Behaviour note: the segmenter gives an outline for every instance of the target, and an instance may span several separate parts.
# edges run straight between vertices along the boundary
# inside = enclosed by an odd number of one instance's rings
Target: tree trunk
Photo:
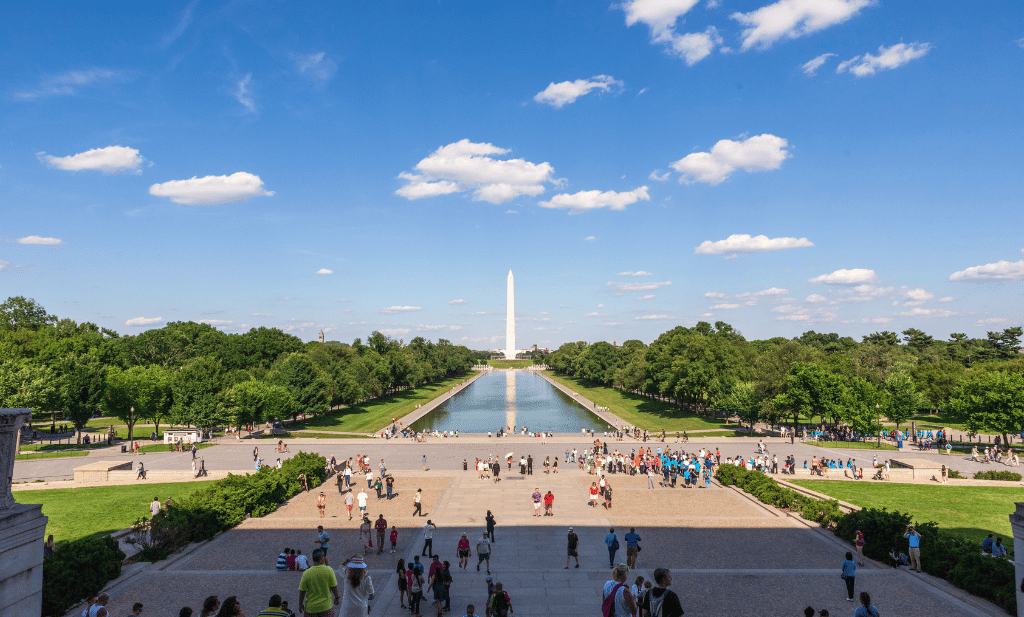
[[[135,424],[134,417],[132,417],[128,424],[129,434],[129,448],[130,450],[134,449],[134,426]]]

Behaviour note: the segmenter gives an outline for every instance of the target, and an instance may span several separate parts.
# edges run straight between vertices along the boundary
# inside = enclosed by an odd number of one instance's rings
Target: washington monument
[[[506,359],[515,359],[517,351],[516,346],[515,321],[514,294],[514,277],[510,269],[507,279],[507,308],[506,331],[506,344],[504,352]]]

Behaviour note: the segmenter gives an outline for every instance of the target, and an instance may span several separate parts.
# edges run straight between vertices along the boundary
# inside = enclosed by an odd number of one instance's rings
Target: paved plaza
[[[491,575],[509,591],[516,615],[594,616],[600,612],[602,584],[609,579],[608,553],[602,539],[613,526],[623,546],[615,562],[625,562],[624,533],[634,526],[643,539],[639,561],[628,582],[638,575],[650,580],[655,567],[669,567],[687,615],[800,615],[805,606],[828,609],[832,615],[851,615],[855,606],[847,601],[838,569],[848,546],[815,526],[766,507],[734,489],[713,485],[708,489],[648,489],[646,477],[608,476],[615,490],[612,510],[589,507],[587,490],[594,477],[563,465],[558,474],[543,474],[544,456],[563,456],[568,443],[525,443],[523,438],[412,443],[336,443],[313,449],[343,457],[365,452],[375,461],[383,457],[397,478],[392,501],[370,495],[368,513],[373,521],[380,513],[399,530],[398,552],[366,556],[378,597],[370,615],[402,617],[410,613],[400,606],[394,569],[399,558],[411,559],[423,551],[423,526],[429,518],[439,527],[434,534],[434,552],[453,564],[452,615],[464,615],[467,602],[475,604],[482,615],[486,594],[485,572],[475,570],[475,551],[469,570],[457,568],[456,544],[462,531],[467,533],[473,545],[484,529],[484,514],[491,509],[497,519],[496,540],[491,562]],[[363,552],[356,519],[349,521],[333,478],[323,487],[328,496],[327,517],[320,520],[315,505],[316,491],[298,495],[269,517],[249,520],[212,540],[161,563],[126,567],[126,577],[111,589],[113,614],[125,613],[134,601],[144,602],[148,616],[174,617],[182,605],[198,608],[206,595],[239,596],[245,614],[253,616],[265,607],[270,594],[279,593],[295,607],[299,573],[275,571],[276,556],[285,546],[312,553],[316,525],[323,523],[331,535],[330,564],[337,565],[344,556]],[[962,594],[939,580],[870,563],[857,572],[857,591],[868,591],[883,615],[1000,615],[998,608]],[[479,479],[475,470],[461,471],[461,459],[509,452],[532,453],[537,462],[532,477],[502,471],[500,482]],[[555,494],[554,517],[534,517],[530,496],[535,488]],[[565,569],[567,528],[573,526],[580,538],[580,568]],[[218,450],[226,466],[252,450],[243,446],[221,446],[208,450],[210,461]],[[189,464],[182,455],[146,455],[147,466]],[[751,454],[754,442],[722,444],[723,454]],[[423,517],[413,517],[412,495],[422,488]],[[427,453],[429,471],[421,471],[421,454]],[[421,612],[426,617],[434,616],[426,600]]]

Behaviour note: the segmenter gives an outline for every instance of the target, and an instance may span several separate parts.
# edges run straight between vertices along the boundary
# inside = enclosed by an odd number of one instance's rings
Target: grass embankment
[[[527,359],[519,359],[515,360],[488,360],[486,363],[496,369],[506,369],[513,368],[517,369],[522,368],[526,368],[533,365],[533,360]]]
[[[868,442],[853,442],[835,441],[831,442],[825,441],[820,442],[810,441],[803,441],[804,444],[823,448],[846,449],[890,450],[895,452],[900,449],[888,443],[882,443],[879,448],[874,441]]]
[[[1015,509],[1014,502],[1020,500],[1022,493],[1020,488],[1011,487],[955,486],[842,482],[822,480],[793,480],[795,484],[865,508],[882,508],[911,514],[917,522],[935,521],[941,528],[977,541],[980,551],[980,543],[990,532],[1002,537],[1005,545],[1011,549],[1013,541],[1012,532],[1008,517]]]
[[[133,525],[139,517],[150,517],[149,504],[157,495],[162,503],[170,496],[175,500],[181,499],[210,484],[205,481],[194,482],[59,489],[18,491],[16,499],[21,503],[42,504],[42,513],[49,517],[46,534],[53,534],[56,541],[73,540],[89,536],[110,534]]]
[[[287,425],[288,430],[297,436],[305,432],[339,431],[369,433],[376,432],[391,424],[393,418],[402,418],[415,410],[417,405],[423,405],[444,394],[450,389],[473,377],[474,373],[440,381],[416,388],[400,391],[388,397],[371,400],[299,422]],[[306,429],[317,429],[317,431],[310,431]]]
[[[599,405],[631,425],[652,431],[675,431],[723,428],[728,425],[723,419],[710,419],[687,412],[669,403],[613,388],[592,385],[576,378],[556,374],[552,371],[543,371],[551,378]]]
[[[48,452],[34,452],[16,455],[15,460],[18,461],[56,458],[77,457],[87,456],[89,453],[85,451],[52,451]]]

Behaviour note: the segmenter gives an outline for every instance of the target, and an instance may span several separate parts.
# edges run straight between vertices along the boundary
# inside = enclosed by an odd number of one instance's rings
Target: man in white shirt
[[[429,518],[424,528],[424,547],[421,555],[431,557],[432,555],[432,534],[436,527]]]
[[[349,516],[349,520],[352,520],[353,496],[350,490],[346,495],[345,501]]]
[[[151,514],[154,518],[160,511],[162,506],[160,500],[155,496],[153,501],[151,502],[150,507]]]
[[[361,490],[357,497],[360,513],[361,518],[365,517],[368,496],[365,492]]]
[[[368,469],[365,478],[367,482],[367,487],[368,489],[372,488],[373,480],[373,474],[372,470]]]
[[[307,570],[309,566],[308,561],[306,556],[302,554],[301,550],[297,550],[297,555],[295,561],[297,570],[302,571]]]

